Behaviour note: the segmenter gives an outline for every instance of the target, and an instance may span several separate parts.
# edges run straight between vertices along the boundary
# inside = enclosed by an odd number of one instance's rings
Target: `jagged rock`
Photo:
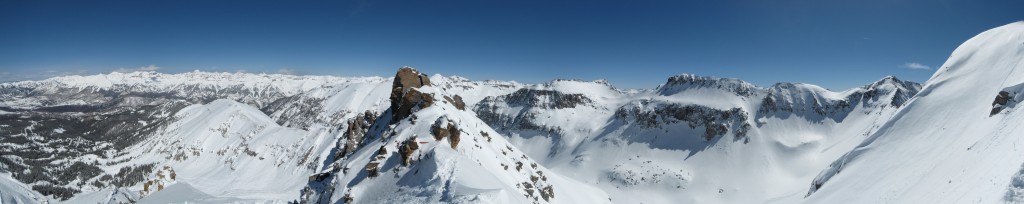
[[[480,131],[481,135],[487,139],[487,142],[491,142],[492,139],[488,133],[486,132],[481,131],[481,133]]]
[[[433,104],[433,95],[418,91],[417,88],[431,85],[429,78],[425,74],[419,73],[416,69],[409,67],[402,67],[396,74],[393,84],[392,92],[390,96],[392,114],[395,120],[391,120],[394,122],[406,117],[410,114],[415,107],[422,108],[428,107]]]
[[[375,177],[379,175],[379,172],[380,164],[386,157],[387,152],[386,147],[382,146],[381,146],[377,153],[371,162],[368,163],[365,168],[367,172],[369,177]]]
[[[441,117],[436,120],[434,124],[431,128],[431,133],[433,134],[436,141],[440,141],[441,139],[448,138],[452,149],[456,149],[456,148],[459,143],[460,139],[461,131],[454,122],[450,120],[445,117]]]
[[[997,114],[1006,106],[1009,101],[1011,97],[1007,91],[1000,91],[997,95],[995,99],[992,104],[993,107],[990,113],[990,116]]]
[[[457,109],[461,110],[465,110],[465,104],[461,96],[457,95],[456,95],[452,97],[446,96],[444,96],[444,99],[455,106]]]
[[[448,138],[452,149],[456,149],[460,141],[460,136],[461,130],[454,126],[450,125],[448,128],[449,133],[450,131],[450,135]]]
[[[369,111],[360,114],[346,122],[347,126],[344,133],[345,143],[342,150],[337,153],[338,154],[335,159],[343,157],[348,154],[353,152],[358,147],[357,145],[362,143],[363,137],[379,114]]]
[[[437,142],[449,136],[450,132],[449,133],[448,128],[450,125],[451,121],[450,121],[445,117],[439,117],[435,122],[431,128],[431,132]]]
[[[368,177],[377,177],[379,174],[379,163],[373,162],[366,164],[366,168],[368,175]]]
[[[709,141],[715,137],[716,136],[725,134],[728,130],[728,129],[725,124],[712,124],[714,125],[706,126],[705,128],[704,139],[705,141]]]
[[[552,186],[551,187],[550,185],[543,188],[541,188],[539,192],[542,198],[546,201],[551,201],[548,199],[553,198],[554,198],[554,192]]]
[[[403,164],[403,165],[408,166],[410,165],[412,159],[412,155],[419,147],[418,141],[417,141],[415,136],[414,136],[405,141],[401,144],[399,148],[399,152],[402,158]]]

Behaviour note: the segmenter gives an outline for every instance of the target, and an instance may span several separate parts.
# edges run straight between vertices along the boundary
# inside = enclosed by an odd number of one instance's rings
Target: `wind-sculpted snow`
[[[996,112],[993,108],[1002,92],[1019,92],[1024,79],[1024,22],[1017,22],[986,31],[970,39],[957,48],[917,95],[908,101],[896,115],[854,149],[822,171],[812,183],[805,202],[814,203],[852,202],[857,203],[985,203],[1019,202],[1020,182],[1019,170],[1024,158],[1018,149],[1024,139],[1024,129],[1019,128],[1024,115],[1014,110],[1007,93],[1007,104]]]

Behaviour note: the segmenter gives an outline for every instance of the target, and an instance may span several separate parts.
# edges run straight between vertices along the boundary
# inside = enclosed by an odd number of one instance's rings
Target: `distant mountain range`
[[[832,91],[811,84],[782,83],[761,87],[736,79],[681,74],[654,89],[624,90],[603,81],[556,80],[541,84],[525,84],[508,81],[475,81],[455,76],[429,75],[410,67],[399,68],[394,77],[344,77],[195,72],[176,74],[141,72],[64,77],[0,84],[0,202],[5,203],[257,203],[774,203],[863,203],[1024,202],[1024,156],[1015,147],[1024,137],[1024,116],[1014,111],[1024,84],[1024,51],[1024,23],[1018,22],[987,31],[965,42],[925,85],[889,77],[850,90]]]

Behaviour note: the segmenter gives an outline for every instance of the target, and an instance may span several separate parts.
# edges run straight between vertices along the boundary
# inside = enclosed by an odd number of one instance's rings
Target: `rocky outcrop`
[[[444,99],[449,103],[456,107],[457,109],[461,110],[465,110],[465,107],[466,105],[461,96],[457,95],[452,96],[454,97],[444,96]]]
[[[393,118],[392,123],[396,122],[400,119],[408,117],[415,108],[423,109],[430,106],[434,103],[433,95],[426,93],[422,93],[417,89],[426,86],[431,86],[430,80],[425,74],[419,73],[416,69],[409,67],[401,67],[394,78],[392,91],[390,97],[392,114]]]
[[[387,157],[388,152],[386,148],[383,146],[381,146],[377,153],[374,157],[372,161],[368,163],[365,167],[365,169],[367,172],[368,177],[375,177],[379,176],[379,172],[381,165]]]
[[[411,163],[412,159],[412,155],[419,147],[418,141],[415,139],[418,138],[414,136],[405,141],[400,144],[399,148],[399,152],[402,158],[403,164],[405,166],[409,166]]]
[[[995,98],[995,99],[992,104],[993,107],[990,113],[990,116],[997,114],[1007,105],[1011,98],[1010,94],[1006,91],[1000,91]]]
[[[345,141],[341,150],[335,158],[340,158],[356,150],[363,140],[365,134],[375,121],[376,121],[378,114],[371,111],[366,111],[347,121],[347,125],[343,136]]]
[[[452,149],[456,149],[456,148],[460,141],[461,130],[457,126],[454,122],[450,120],[446,117],[439,117],[431,127],[431,133],[434,137],[436,141],[440,141],[446,138],[449,140]]]

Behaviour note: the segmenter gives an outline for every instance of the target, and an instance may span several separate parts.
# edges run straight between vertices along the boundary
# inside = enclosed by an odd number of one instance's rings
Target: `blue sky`
[[[338,75],[343,76],[391,76],[399,66],[410,65],[432,74],[458,75],[476,80],[493,79],[537,83],[559,78],[592,80],[605,79],[618,86],[630,88],[653,88],[675,74],[685,73],[738,78],[763,86],[782,81],[810,83],[837,90],[863,85],[889,75],[924,83],[958,45],[981,31],[1024,19],[1024,0],[879,0],[839,1],[795,0],[765,1],[498,1],[494,0],[432,1],[359,0],[323,2],[263,1],[0,1],[0,81],[35,79],[61,75],[107,73],[116,70],[155,70],[169,74],[194,70]]]

